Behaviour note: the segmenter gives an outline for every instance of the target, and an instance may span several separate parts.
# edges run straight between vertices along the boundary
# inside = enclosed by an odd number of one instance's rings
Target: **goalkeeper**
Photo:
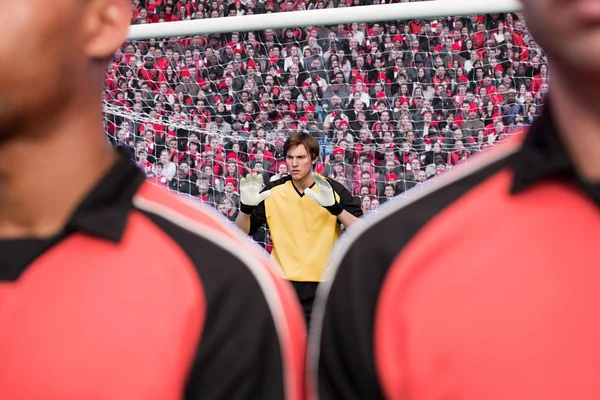
[[[328,260],[331,250],[341,233],[340,224],[347,228],[354,224],[362,214],[360,203],[342,184],[312,172],[319,156],[319,145],[316,139],[306,133],[294,133],[285,142],[283,152],[290,175],[273,182],[263,189],[263,181],[260,175],[252,174],[241,179],[240,186],[241,211],[236,220],[236,225],[251,236],[264,224],[268,224],[274,247],[271,255],[281,266],[286,278],[291,281],[298,295],[308,322],[316,290]]]

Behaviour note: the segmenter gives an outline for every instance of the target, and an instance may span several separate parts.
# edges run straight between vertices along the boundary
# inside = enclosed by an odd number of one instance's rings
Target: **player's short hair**
[[[318,141],[314,137],[307,133],[303,132],[297,132],[290,135],[285,142],[283,148],[283,153],[286,158],[289,150],[294,148],[300,145],[304,145],[312,160],[318,158],[319,156],[320,147]]]

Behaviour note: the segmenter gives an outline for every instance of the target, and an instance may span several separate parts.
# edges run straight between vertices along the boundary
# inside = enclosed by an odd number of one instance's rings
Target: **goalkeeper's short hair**
[[[304,145],[312,160],[313,160],[319,157],[320,148],[319,143],[314,137],[307,133],[303,132],[296,132],[286,139],[283,148],[283,153],[286,158],[289,150],[294,148],[300,145]]]

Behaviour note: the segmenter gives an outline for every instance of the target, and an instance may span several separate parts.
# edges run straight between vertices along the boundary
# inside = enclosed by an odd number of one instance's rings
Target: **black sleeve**
[[[250,227],[249,234],[250,236],[254,235],[259,228],[266,224],[266,216],[264,199],[254,210],[250,217]]]
[[[185,252],[196,268],[205,298],[205,320],[187,380],[183,399],[189,400],[270,399],[285,399],[284,362],[282,350],[274,318],[263,290],[254,275],[241,259],[235,256],[233,251],[217,245],[190,232],[157,215],[146,213],[149,218],[174,240]]]
[[[339,204],[348,212],[353,215],[357,217],[361,217],[363,215],[360,200],[359,198],[352,195],[343,185],[336,181],[331,179],[327,178],[335,192],[340,196]]]
[[[196,183],[190,181],[190,195],[194,197],[197,197],[199,194],[199,190],[197,185],[196,184]]]
[[[316,346],[312,342],[312,347],[319,347],[318,370],[318,389],[321,400],[359,400],[364,399],[375,400],[384,399],[378,380],[373,347],[373,322],[375,309],[381,284],[387,271],[388,261],[394,259],[387,253],[378,253],[384,246],[366,234],[344,256],[328,295],[324,315],[320,329],[320,343]],[[315,302],[315,310],[322,299],[318,298]],[[311,320],[311,329],[313,324],[320,324]]]
[[[252,236],[256,233],[258,229],[267,223],[265,206],[265,202],[263,200],[254,210],[250,217],[250,226],[249,235]],[[270,190],[279,185],[284,183],[288,179],[283,178],[277,180],[273,182],[269,182],[261,191],[261,193],[267,190]]]

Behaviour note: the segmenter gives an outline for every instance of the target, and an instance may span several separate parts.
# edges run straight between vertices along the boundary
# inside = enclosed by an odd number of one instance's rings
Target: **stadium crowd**
[[[152,182],[211,204],[233,222],[239,208],[238,180],[251,170],[263,175],[266,183],[287,173],[281,150],[289,133],[303,130],[318,138],[322,149],[317,171],[345,185],[356,196],[360,196],[364,213],[375,210],[381,204],[503,140],[513,132],[532,123],[547,93],[549,75],[544,54],[515,14],[492,14],[458,18],[383,22],[206,35],[183,38],[169,38],[125,43],[107,68],[104,95],[106,132],[113,145],[127,148]],[[150,23],[386,3],[391,1],[359,0],[225,0],[133,0],[133,24]]]

